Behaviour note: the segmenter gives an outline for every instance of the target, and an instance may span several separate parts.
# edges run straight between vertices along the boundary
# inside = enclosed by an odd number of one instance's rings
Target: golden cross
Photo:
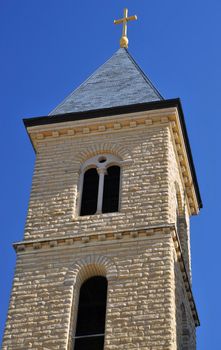
[[[126,7],[124,10],[124,16],[123,18],[118,20],[114,20],[114,24],[119,24],[123,23],[122,38],[121,36],[120,43],[120,47],[123,48],[128,48],[128,45],[129,41],[127,37],[127,23],[128,21],[137,20],[137,15],[128,17],[128,10]]]

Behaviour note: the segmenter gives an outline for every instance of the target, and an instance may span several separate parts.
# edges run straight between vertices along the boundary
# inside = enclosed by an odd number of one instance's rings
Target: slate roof
[[[143,72],[126,49],[121,47],[109,60],[100,67],[84,82],[75,90],[49,114],[50,116],[69,113],[87,111],[91,110],[136,104],[163,100],[163,98]]]

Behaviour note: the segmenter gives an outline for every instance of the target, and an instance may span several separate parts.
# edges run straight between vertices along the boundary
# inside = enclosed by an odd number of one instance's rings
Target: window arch
[[[119,209],[119,201],[120,183],[121,167],[120,169],[121,160],[117,157],[113,155],[109,154],[105,154],[101,155],[98,155],[86,161],[83,165],[81,171],[82,171],[81,178],[81,195],[80,216],[91,215],[100,213],[104,213],[117,212]]]
[[[75,336],[75,341],[74,350],[83,350],[87,349],[94,350],[103,350],[104,346],[105,321],[106,313],[107,289],[107,281],[106,277],[100,276],[95,276],[86,280],[82,285],[80,289],[80,294],[79,299],[77,320]]]

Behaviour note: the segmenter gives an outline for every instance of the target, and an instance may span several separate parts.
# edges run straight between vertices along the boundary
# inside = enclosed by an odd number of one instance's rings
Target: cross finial
[[[118,20],[114,20],[114,24],[119,24],[123,23],[122,38],[121,36],[120,43],[120,47],[123,48],[128,48],[128,45],[129,41],[127,37],[127,23],[128,21],[137,20],[137,15],[128,17],[128,10],[126,7],[124,10],[124,17]]]

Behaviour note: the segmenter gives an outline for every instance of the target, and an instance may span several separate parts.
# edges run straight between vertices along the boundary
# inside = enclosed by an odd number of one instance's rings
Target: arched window
[[[121,161],[118,157],[111,155],[105,155],[96,156],[88,160],[83,164],[82,169],[82,188],[80,216],[88,215],[92,215],[96,213],[106,213],[117,212],[119,209],[119,201],[120,181],[120,177],[121,169],[119,165]]]
[[[95,276],[85,281],[81,287],[80,292],[78,310],[76,329],[74,350],[103,350],[104,346],[105,321],[106,311],[107,289],[107,278],[100,276]]]
[[[104,178],[103,198],[102,209],[102,213],[114,212],[118,211],[119,202],[119,198],[120,172],[120,167],[118,166],[112,166],[107,169],[107,172]]]
[[[94,168],[87,170],[84,174],[84,178],[82,196],[82,200],[81,211],[80,215],[91,215],[96,213],[97,208],[98,190],[99,180],[99,176],[96,169]]]

